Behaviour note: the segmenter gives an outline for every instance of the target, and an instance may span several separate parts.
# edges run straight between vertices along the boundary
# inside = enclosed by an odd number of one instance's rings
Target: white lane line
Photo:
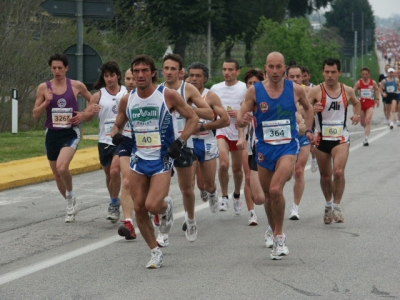
[[[116,242],[121,241],[121,237],[116,235],[111,237],[110,237],[94,243],[58,256],[31,265],[8,273],[6,273],[0,276],[0,286],[7,283],[42,270],[56,265],[66,261],[85,254],[96,250],[109,245]],[[203,203],[196,206],[194,211],[200,211],[209,207],[209,203]],[[185,213],[183,210],[174,214],[174,220],[176,220],[184,217]],[[140,232],[137,228],[135,233],[140,234]]]

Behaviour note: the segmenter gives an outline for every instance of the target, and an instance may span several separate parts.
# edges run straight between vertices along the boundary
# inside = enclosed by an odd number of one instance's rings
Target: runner
[[[218,146],[220,154],[218,175],[221,189],[222,197],[219,209],[221,211],[227,211],[229,207],[229,196],[228,192],[229,174],[230,159],[232,161],[232,170],[234,182],[233,203],[235,215],[240,215],[242,206],[240,198],[240,192],[243,179],[242,162],[242,151],[245,143],[237,145],[239,138],[239,134],[236,122],[237,114],[244,99],[247,90],[245,84],[237,79],[240,73],[239,63],[235,60],[225,60],[223,64],[223,68],[222,72],[225,80],[223,82],[216,84],[211,87],[211,91],[215,92],[219,96],[224,107],[227,111],[230,117],[230,126],[223,128],[217,129],[217,136]]]
[[[145,54],[134,57],[131,67],[137,87],[130,95],[125,113],[123,110],[122,103],[112,132],[114,141],[122,140],[121,133],[126,122],[129,121],[132,129],[133,148],[130,166],[130,191],[134,204],[137,224],[143,237],[151,251],[151,259],[145,266],[150,269],[162,267],[163,261],[163,254],[157,243],[154,231],[154,227],[149,216],[149,212],[154,215],[161,214],[160,232],[167,234],[173,224],[173,203],[172,198],[168,196],[171,178],[171,172],[173,165],[173,160],[181,155],[187,140],[195,131],[198,125],[198,118],[191,107],[187,105],[180,95],[175,91],[156,84],[157,80],[157,70],[153,59]],[[178,121],[172,111],[176,111],[187,120],[179,137],[175,139],[178,133]]]
[[[325,201],[324,224],[330,224],[334,221],[340,223],[344,222],[344,218],[340,206],[345,187],[345,178],[344,173],[349,153],[350,135],[347,129],[347,107],[350,102],[353,106],[353,115],[351,118],[352,124],[357,124],[360,119],[360,115],[361,105],[352,88],[339,82],[341,71],[341,65],[340,60],[333,58],[327,58],[323,64],[323,74],[325,81],[319,85],[312,88],[309,92],[308,97],[310,101],[314,106],[314,110],[317,112],[315,133],[317,138],[316,145],[316,154],[321,178],[320,182]]]
[[[375,81],[370,78],[370,71],[367,67],[363,67],[361,71],[361,79],[355,83],[354,88],[353,87],[355,93],[358,92],[361,104],[361,126],[363,126],[365,131],[365,138],[363,142],[363,146],[369,146],[369,141],[368,141],[371,129],[371,123],[375,105],[378,107],[379,105],[380,95],[381,91],[378,85]],[[373,95],[375,90],[375,96]]]
[[[108,61],[100,67],[101,73],[97,82],[95,83],[94,88],[99,90],[91,98],[89,106],[85,111],[85,120],[89,122],[97,113],[99,120],[99,141],[98,146],[100,162],[106,176],[106,185],[109,193],[110,199],[107,216],[107,220],[115,223],[119,220],[120,214],[119,208],[120,204],[120,200],[119,195],[121,187],[121,173],[119,155],[119,147],[112,143],[111,133],[118,111],[118,105],[120,100],[127,92],[126,87],[121,84],[121,72],[117,62],[113,61]]]
[[[296,159],[299,152],[298,127],[296,120],[296,103],[300,102],[306,112],[306,134],[310,141],[315,141],[311,130],[313,118],[312,108],[306,97],[305,89],[284,78],[285,70],[285,61],[283,55],[278,52],[272,52],[267,57],[265,66],[268,79],[258,83],[248,89],[245,100],[238,114],[238,127],[245,127],[253,121],[252,110],[256,121],[256,136],[258,140],[256,147],[259,179],[265,195],[265,208],[269,223],[274,233],[273,246],[270,256],[272,260],[279,260],[284,256],[289,254],[289,250],[286,244],[286,237],[283,230],[285,207],[285,201],[283,190],[286,183],[291,178]]]
[[[40,84],[37,89],[36,101],[33,111],[33,117],[38,120],[46,111],[47,117],[45,122],[46,132],[46,137],[45,141],[47,157],[59,191],[67,202],[67,208],[65,222],[69,223],[74,221],[78,208],[76,204],[77,199],[73,189],[72,175],[69,168],[71,162],[76,152],[81,136],[78,126],[82,122],[82,117],[78,110],[78,104],[77,100],[79,93],[89,102],[91,95],[85,86],[82,82],[67,78],[66,74],[69,68],[68,57],[64,54],[56,53],[50,57],[48,64],[53,75],[53,79]]]

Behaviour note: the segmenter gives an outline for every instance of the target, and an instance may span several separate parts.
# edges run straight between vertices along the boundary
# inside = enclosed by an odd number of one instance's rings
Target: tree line
[[[104,62],[111,59],[118,61],[123,70],[127,68],[135,55],[145,53],[151,55],[159,63],[168,45],[172,45],[173,51],[185,58],[185,65],[195,61],[206,62],[206,37],[208,22],[211,22],[212,34],[212,68],[220,71],[222,59],[227,58],[235,58],[244,66],[263,67],[266,55],[272,50],[282,52],[288,61],[295,60],[300,64],[309,67],[315,80],[319,81],[321,61],[328,56],[339,56],[343,43],[341,24],[348,26],[349,11],[349,2],[345,0],[221,0],[145,0],[114,0],[115,15],[112,21],[84,20],[84,43],[96,49]],[[43,120],[35,121],[31,115],[38,84],[52,77],[47,62],[49,56],[55,52],[62,52],[72,45],[76,44],[77,36],[76,24],[74,19],[52,17],[40,7],[42,0],[3,0],[0,12],[0,51],[2,59],[0,63],[0,131],[11,130],[11,104],[9,100],[12,88],[17,88],[19,92],[19,122],[21,130],[35,128],[43,128]],[[305,16],[310,13],[331,4],[334,12],[341,11],[340,23],[333,13],[331,20],[327,14],[327,26],[318,32],[314,32]],[[368,0],[354,0],[351,9],[369,9],[367,16],[373,16]],[[369,24],[374,22],[367,18]]]

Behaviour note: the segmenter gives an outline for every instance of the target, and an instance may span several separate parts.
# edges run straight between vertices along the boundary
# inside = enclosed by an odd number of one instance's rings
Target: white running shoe
[[[120,205],[118,204],[115,205],[110,203],[108,208],[108,212],[107,217],[106,219],[111,221],[111,223],[116,223],[120,218]]]
[[[70,223],[75,221],[75,216],[78,212],[79,210],[77,205],[76,204],[76,197],[74,196],[72,197],[68,197],[66,198],[67,202],[67,207],[65,219],[65,223]]]
[[[311,165],[311,169],[312,173],[313,173],[317,172],[318,168],[318,166],[316,158],[312,158]]]
[[[224,197],[222,197],[219,207],[219,211],[227,211],[229,207],[229,199]]]
[[[151,260],[147,263],[146,268],[151,269],[161,268],[163,261],[163,256],[162,252],[159,248],[155,248],[157,249],[151,250]]]
[[[273,244],[274,236],[273,238],[273,233],[270,227],[269,226],[265,233],[265,246],[268,248],[272,248]]]
[[[248,223],[249,226],[254,226],[258,225],[257,218],[257,217],[255,213],[256,212],[252,212],[251,211],[250,216]]]
[[[188,221],[187,223],[187,230],[185,232],[186,239],[190,242],[194,242],[197,238],[197,227],[195,222],[192,224],[191,225]]]
[[[173,201],[171,197],[169,196],[168,195],[165,199],[165,201],[169,204],[167,210],[164,214],[161,215],[160,225],[159,229],[161,233],[169,233],[170,230],[173,225],[174,221],[173,218]]]
[[[163,234],[160,232],[159,232],[156,240],[159,247],[168,247],[169,245],[169,235],[167,234]]]
[[[400,127],[400,120],[397,121],[397,126]]]
[[[298,206],[294,204],[291,211],[289,218],[291,220],[297,220],[301,219],[299,217]]]
[[[208,200],[209,202],[209,206],[212,213],[215,213],[217,211],[218,207],[218,193],[216,190],[214,194],[213,195],[213,197],[210,193],[209,196]]]
[[[280,236],[275,236],[274,238],[273,247],[270,256],[272,260],[281,260],[283,255],[284,256],[285,256],[289,254],[289,250],[287,246],[286,245],[286,236],[284,235]]]
[[[233,202],[234,206],[234,212],[236,215],[240,215],[241,213],[242,208],[242,204],[240,198],[236,199],[234,198]]]
[[[390,122],[389,127],[391,131],[394,127],[394,126],[393,122]]]

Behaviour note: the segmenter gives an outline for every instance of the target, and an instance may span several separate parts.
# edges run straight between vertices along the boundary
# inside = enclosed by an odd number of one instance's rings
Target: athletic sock
[[[118,198],[111,198],[111,204],[114,205],[119,205],[120,203],[120,199]]]

